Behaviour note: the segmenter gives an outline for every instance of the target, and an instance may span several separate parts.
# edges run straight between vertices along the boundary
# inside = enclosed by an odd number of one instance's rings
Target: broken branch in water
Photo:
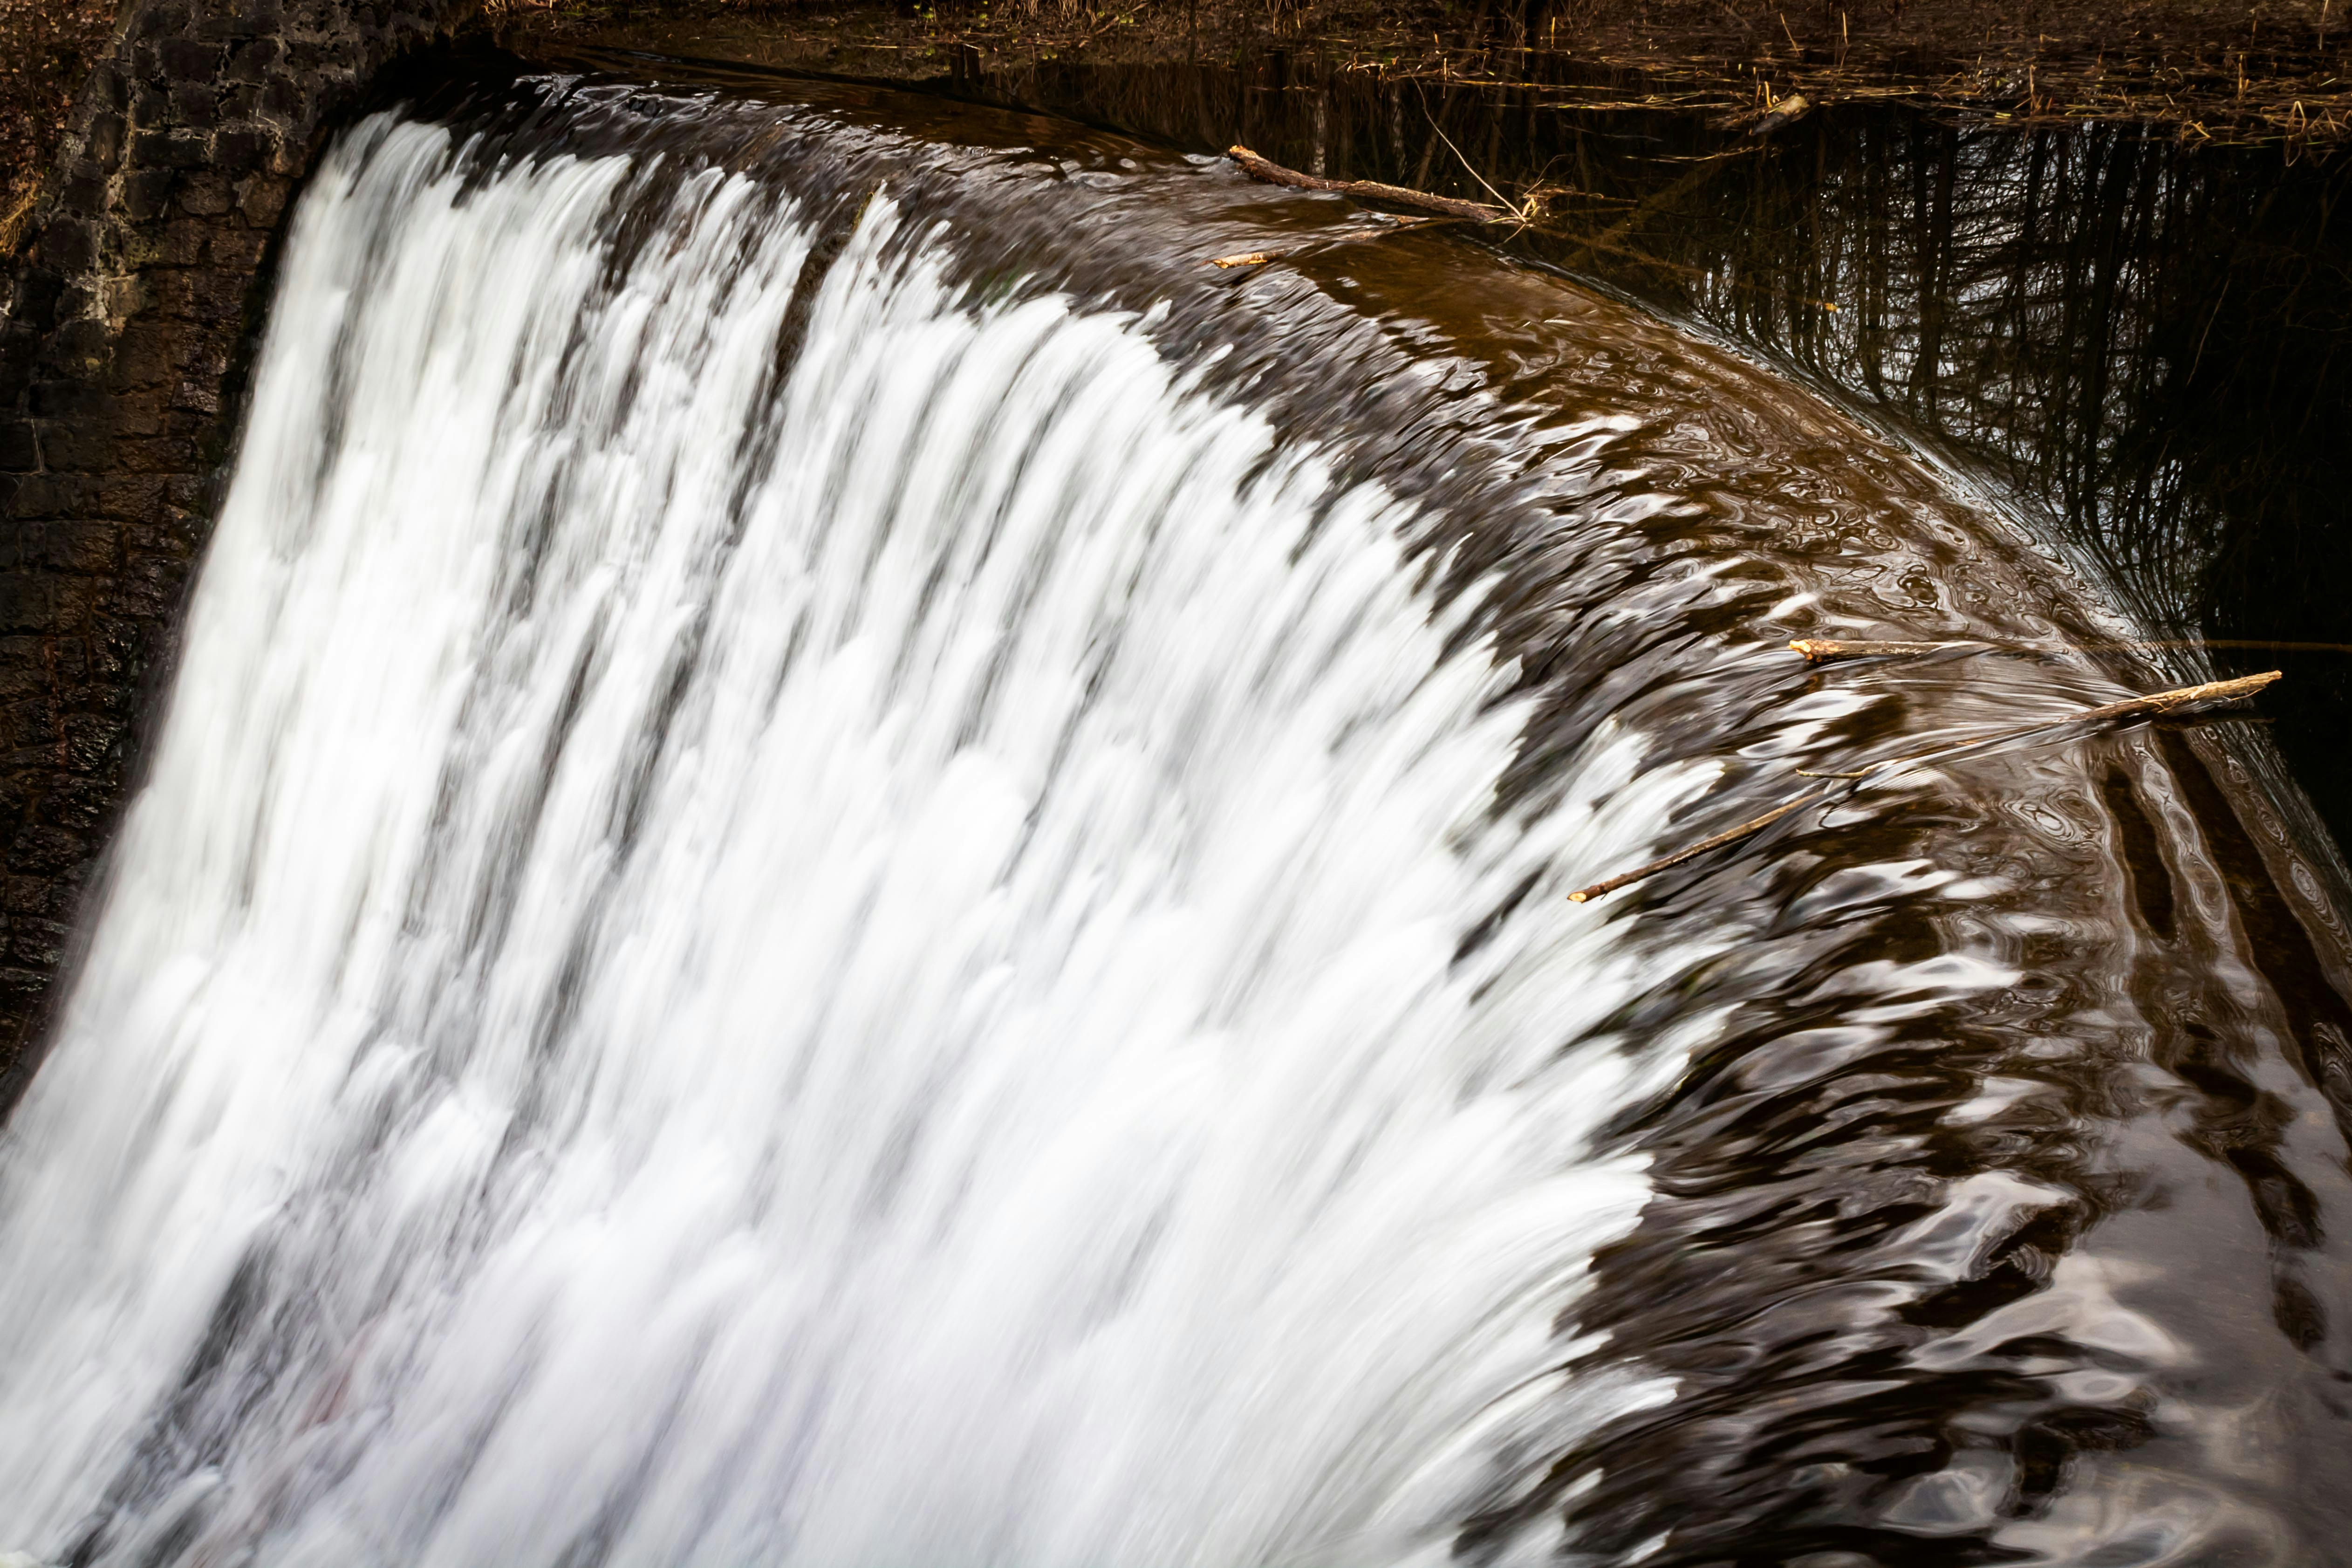
[[[1864,787],[1919,765],[1989,750],[2048,731],[2069,731],[2175,715],[2251,696],[2283,678],[2278,670],[2252,676],[2180,688],[2104,704],[2053,721],[2042,721],[1989,737],[1906,757],[1886,760],[1849,773],[1800,773],[1802,777],[1844,781],[1845,788],[1807,792],[1764,814],[1664,858],[1568,894],[1570,901],[1584,903],[1717,849],[1744,840],[1806,805],[1820,801],[1836,804]]]
[[[2252,695],[2282,678],[2281,671],[2271,671],[2257,675],[2189,686],[2095,707],[2060,719],[2037,721],[1975,740],[1958,742],[1924,752],[1869,764],[1853,774],[1817,774],[1877,783],[1916,766],[1975,755],[2037,736],[2084,731],[2098,727],[2197,711]]]
[[[1237,144],[1228,148],[1228,156],[1254,178],[1268,183],[1307,190],[1335,193],[1363,200],[1403,206],[1479,222],[1508,221],[1517,216],[1504,208],[1372,181],[1330,179],[1289,169],[1267,160],[1248,148]]]
[[[1716,849],[1731,845],[1754,834],[1805,805],[1824,797],[1824,792],[1816,791],[1795,798],[1755,818],[1633,870],[1568,894],[1570,901],[1583,903]]]
[[[1871,658],[1914,658],[1938,654],[1967,655],[2000,653],[2046,654],[2111,650],[2142,650],[2166,648],[2230,648],[2273,651],[2352,653],[2352,644],[2204,638],[2076,643],[2011,643],[1969,640],[1929,642],[1801,638],[1787,644],[1811,665]]]
[[[2061,723],[2089,724],[2165,716],[2250,696],[2284,678],[2283,672],[2275,670],[2245,677],[2200,684],[2118,701],[2088,710]]]
[[[1788,647],[1802,656],[1809,665],[1874,657],[1919,657],[1943,652],[1996,651],[1998,646],[1990,643],[1847,640],[1808,638],[1790,641]]]

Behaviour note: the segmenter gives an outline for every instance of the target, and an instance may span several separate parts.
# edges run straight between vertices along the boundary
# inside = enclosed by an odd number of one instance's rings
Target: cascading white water
[[[344,142],[305,196],[164,731],[51,1058],[0,1148],[0,1545],[135,1563],[1231,1564],[1391,1560],[1441,1540],[1469,1477],[1520,1428],[1658,1396],[1655,1387],[1560,1389],[1553,1326],[1594,1246],[1625,1227],[1646,1189],[1591,1133],[1680,1056],[1567,1048],[1636,983],[1612,927],[1556,896],[1597,860],[1629,861],[1695,775],[1633,772],[1631,739],[1594,741],[1540,816],[1491,819],[1520,721],[1482,651],[1442,657],[1444,626],[1400,568],[1402,502],[1327,468],[1170,368],[1137,321],[1053,300],[961,309],[885,194],[824,277],[786,385],[773,353],[812,236],[772,189],[713,171],[680,182],[660,242],[615,265],[611,209],[630,172],[619,157],[521,163],[464,191],[446,131],[377,120]],[[1467,958],[1461,938],[1532,873],[1537,893]]]

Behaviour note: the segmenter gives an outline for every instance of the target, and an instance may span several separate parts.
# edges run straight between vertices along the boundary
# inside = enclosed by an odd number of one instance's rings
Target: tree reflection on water
[[[2352,159],[2272,146],[2198,147],[2157,128],[2121,123],[2011,130],[1867,104],[1833,105],[1759,142],[1683,113],[1568,108],[1543,83],[1591,85],[1591,67],[1530,55],[1526,87],[1399,81],[1275,53],[1190,68],[1045,64],[959,79],[957,92],[1053,110],[1210,153],[1238,138],[1289,165],[1484,198],[1481,178],[1516,198],[1540,194],[1545,223],[1501,242],[1761,353],[1977,473],[2053,529],[2158,637],[2352,645],[2352,243],[2336,211],[2352,183]],[[2342,717],[2352,696],[2352,654],[2220,647],[2170,655],[2183,679],[2283,667],[2289,678],[2264,703],[2280,749],[2337,844],[2352,843],[2352,773]]]

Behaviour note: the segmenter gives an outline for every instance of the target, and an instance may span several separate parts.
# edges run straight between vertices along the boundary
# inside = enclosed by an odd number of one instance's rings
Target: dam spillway
[[[0,1146],[0,1543],[71,1563],[1146,1563],[1713,1561],[1853,1550],[1890,1561],[2297,1561],[2326,1510],[2301,1496],[2326,1467],[2345,1106],[2307,1041],[2334,1026],[2318,950],[2282,948],[2247,909],[2224,754],[2146,733],[1971,761],[1589,909],[1566,892],[1754,815],[1790,776],[2109,700],[2145,671],[2094,658],[1812,672],[1781,645],[1823,630],[2113,645],[2133,629],[1982,491],[1764,369],[1547,275],[1478,266],[1227,171],[1066,128],[952,117],[843,89],[778,98],[556,75],[353,127],[304,193],[150,773],[122,833],[49,1059]],[[1328,247],[1301,267],[1226,278],[1203,258],[1288,241]]]

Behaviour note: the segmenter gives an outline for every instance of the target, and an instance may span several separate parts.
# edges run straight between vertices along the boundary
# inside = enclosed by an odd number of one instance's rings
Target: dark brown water
[[[1271,157],[1478,196],[1470,164],[1511,195],[1549,189],[1548,227],[1504,246],[1589,278],[1765,356],[1988,479],[2091,568],[2150,627],[2169,637],[2336,645],[2326,650],[2215,648],[2210,668],[2226,674],[2284,668],[2290,679],[2271,705],[2277,743],[2339,844],[2351,840],[2352,602],[2338,588],[2352,574],[2352,160],[2273,147],[2206,149],[2142,126],[2013,132],[1859,105],[1834,106],[1757,143],[1683,117],[1548,110],[1538,94],[1374,87],[1343,74],[1285,87],[1240,70],[1201,90]],[[1087,88],[1046,78],[1031,89],[1139,130],[1200,144],[1215,110],[1157,100],[1139,74],[1106,71]],[[2210,668],[2193,656],[2172,667],[2187,675]]]

